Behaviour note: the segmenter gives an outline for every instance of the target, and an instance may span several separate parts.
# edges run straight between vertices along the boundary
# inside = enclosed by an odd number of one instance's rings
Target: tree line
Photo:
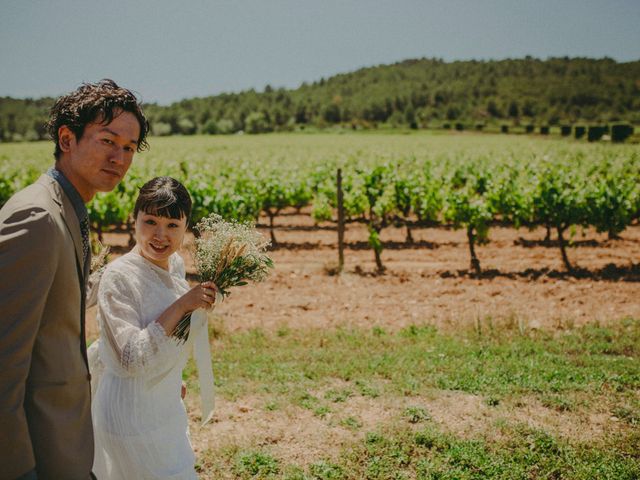
[[[257,133],[340,126],[353,129],[390,127],[407,128],[438,128],[455,125],[460,129],[495,125],[516,127],[538,125],[640,123],[640,61],[619,63],[609,58],[552,58],[545,60],[527,57],[520,59],[445,62],[439,59],[417,59],[366,68],[301,85],[295,89],[266,87],[263,91],[252,90],[184,100],[167,105],[147,104],[145,108],[155,135],[227,134],[236,132]],[[35,140],[45,138],[44,123],[54,98],[20,99],[0,98],[0,141]]]

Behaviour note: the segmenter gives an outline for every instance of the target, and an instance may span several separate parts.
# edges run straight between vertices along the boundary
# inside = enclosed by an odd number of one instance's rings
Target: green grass
[[[214,343],[214,365],[218,394],[232,400],[248,395],[263,396],[267,411],[307,411],[329,428],[339,428],[353,433],[355,439],[351,445],[323,458],[309,458],[306,464],[291,464],[275,455],[268,447],[241,445],[227,452],[220,450],[202,453],[201,470],[209,478],[338,479],[632,479],[640,477],[640,320],[624,319],[612,327],[589,326],[566,331],[521,333],[517,327],[497,329],[483,334],[473,330],[444,334],[429,326],[417,325],[395,332],[355,330],[288,330],[286,334],[256,330],[228,335],[223,328]],[[433,420],[433,412],[420,404],[420,398],[436,398],[451,390],[482,396],[485,408],[502,410],[475,433],[459,436]],[[534,399],[555,415],[576,415],[587,419],[590,412],[604,412],[614,421],[593,439],[579,433],[568,437],[550,429],[532,428],[508,415]],[[357,399],[399,406],[394,416],[371,430],[358,414],[342,412]]]
[[[462,439],[443,432],[430,424],[417,431],[399,428],[366,433],[361,441],[344,451],[337,460],[323,459],[315,461],[306,466],[292,465],[283,466],[276,458],[263,451],[242,452],[235,455],[232,468],[235,478],[250,479],[322,480],[345,479],[436,479],[459,480],[506,479],[632,480],[640,477],[640,463],[637,444],[633,452],[625,451],[619,444],[631,445],[640,439],[638,435],[619,438],[607,445],[594,446],[586,443],[569,444],[542,431],[519,425],[505,432],[506,439],[498,441],[486,438]],[[221,469],[210,478],[217,478],[216,474],[225,475]]]
[[[497,441],[480,438],[474,439],[460,439],[440,431],[431,425],[417,432],[406,430],[367,434],[365,440],[343,455],[338,464],[346,474],[339,478],[363,478],[378,479],[401,478],[436,479],[482,479],[489,478],[512,479],[545,478],[580,479],[633,479],[640,475],[640,465],[637,460],[615,451],[594,448],[587,445],[570,445],[554,438],[547,433],[520,426],[509,432],[508,441]]]
[[[433,389],[461,391],[491,397],[490,402],[496,404],[505,396],[532,394],[553,403],[553,395],[570,392],[600,393],[609,391],[619,394],[640,388],[640,321],[624,320],[615,328],[587,327],[561,332],[532,332],[521,336],[518,331],[505,329],[481,336],[471,331],[462,332],[455,336],[442,334],[429,326],[412,326],[398,332],[380,335],[373,331],[339,329],[334,331],[292,330],[284,336],[256,330],[219,338],[214,344],[214,367],[217,391],[230,399],[257,392],[299,396],[306,391],[336,380],[347,382],[343,389],[327,391],[324,400],[330,403],[339,403],[356,394],[374,398],[381,393],[403,395],[424,394]]]

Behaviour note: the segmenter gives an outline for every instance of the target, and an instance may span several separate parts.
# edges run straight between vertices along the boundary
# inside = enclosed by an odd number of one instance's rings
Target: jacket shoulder
[[[50,190],[44,184],[34,183],[14,194],[0,210],[0,239],[3,243],[11,238],[20,242],[30,239],[50,242],[54,241],[55,232],[59,230],[61,220],[60,207],[53,198]]]
[[[44,182],[39,181],[28,186],[14,193],[0,210],[1,213],[5,215],[9,212],[13,212],[19,210],[27,209],[31,207],[40,208],[44,208],[53,212],[59,209],[60,201],[54,198],[53,193]]]

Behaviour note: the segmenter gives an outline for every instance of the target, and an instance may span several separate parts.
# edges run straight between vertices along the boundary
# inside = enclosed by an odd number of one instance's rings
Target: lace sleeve
[[[149,373],[153,373],[166,366],[166,358],[174,353],[175,343],[165,333],[164,328],[155,321],[142,328],[138,302],[135,297],[136,288],[126,276],[118,272],[106,272],[101,280],[98,295],[99,318],[102,338],[107,342],[123,374],[133,376]]]

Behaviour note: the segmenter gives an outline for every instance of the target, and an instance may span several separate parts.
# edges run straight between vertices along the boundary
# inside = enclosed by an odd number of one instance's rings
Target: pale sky
[[[318,0],[100,0],[0,0],[0,96],[26,97],[55,96],[70,91],[84,81],[94,81],[107,77],[137,92],[145,102],[167,103],[185,98],[252,89],[262,90],[266,86],[294,88],[303,83],[368,66],[392,63],[410,58],[437,57],[449,61],[454,60],[565,56],[611,57],[619,61],[640,60],[640,0]]]

